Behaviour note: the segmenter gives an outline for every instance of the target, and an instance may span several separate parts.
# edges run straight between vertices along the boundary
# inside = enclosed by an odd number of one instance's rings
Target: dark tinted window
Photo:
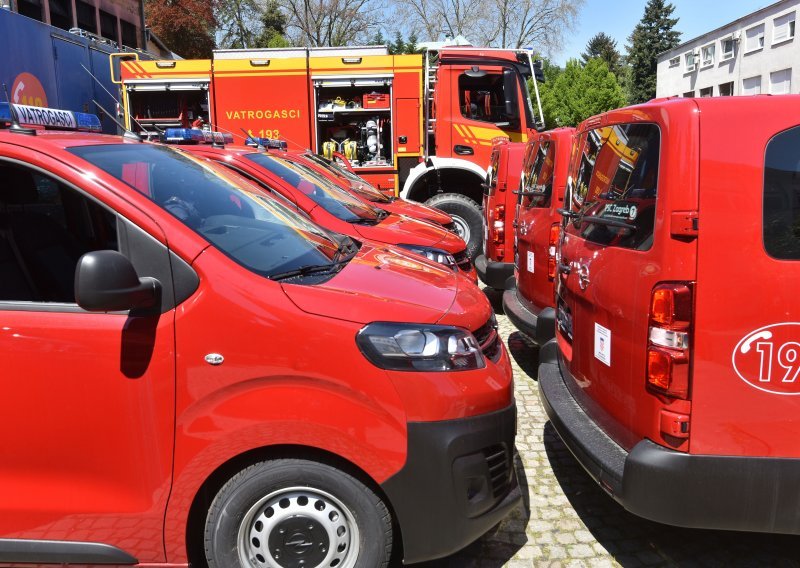
[[[511,123],[519,127],[518,82],[516,72],[511,69],[505,69],[501,72],[497,71],[487,72],[482,76],[470,76],[466,73],[461,74],[458,79],[459,93],[459,102],[462,115],[468,119],[502,125]]]
[[[253,272],[268,277],[307,266],[327,264],[336,256],[338,246],[325,231],[249,184],[240,177],[230,176],[226,170],[164,146],[116,144],[76,147],[70,151],[138,191],[202,236],[219,250]]]
[[[572,231],[577,232],[584,238],[598,244],[644,250],[649,249],[652,244],[655,216],[660,145],[660,132],[657,126],[652,124],[623,124],[596,129],[588,132],[583,145],[579,166],[570,197],[572,210],[579,215],[572,222]]]
[[[488,195],[493,195],[497,186],[498,173],[500,154],[500,149],[495,149],[491,155],[489,167],[487,171],[486,184],[483,191]]]
[[[765,248],[769,255],[777,259],[790,260],[800,260],[800,126],[776,135],[769,143],[766,150],[765,163],[763,215],[763,235]]]
[[[95,8],[93,5],[81,0],[76,0],[76,4],[77,22],[79,27],[92,33],[97,33],[97,24]]]
[[[549,207],[550,204],[554,174],[555,156],[555,143],[551,141],[544,141],[539,145],[534,157],[532,155],[530,171],[524,176],[522,184],[521,205],[528,207]]]
[[[7,163],[0,163],[0,301],[20,301],[74,303],[74,278],[78,260],[85,253],[97,250],[117,250],[116,218],[112,213],[68,186],[27,168]]]

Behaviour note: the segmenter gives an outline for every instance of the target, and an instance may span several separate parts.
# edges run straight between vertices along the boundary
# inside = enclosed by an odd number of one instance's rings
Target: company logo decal
[[[774,394],[783,395],[800,395],[800,322],[788,322],[769,325],[756,330],[742,338],[736,346],[732,356],[733,367],[738,376],[752,387]]]
[[[17,76],[13,83],[11,93],[11,102],[18,104],[40,107],[47,107],[48,103],[45,91],[40,81],[34,75],[24,72]]]

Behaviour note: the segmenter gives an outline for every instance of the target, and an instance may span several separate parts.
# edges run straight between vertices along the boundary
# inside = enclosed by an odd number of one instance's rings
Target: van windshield
[[[323,167],[343,181],[348,183],[352,190],[362,197],[376,203],[391,203],[392,200],[364,179],[357,175],[349,171],[334,161],[330,161],[323,157],[307,151],[303,157]]]
[[[258,274],[272,278],[311,267],[336,267],[343,248],[324,230],[240,178],[235,178],[221,168],[166,146],[116,144],[73,147],[69,151],[143,194],[207,240],[216,248],[243,266]]]
[[[636,124],[616,125],[590,130],[585,137],[580,149],[580,161],[569,199],[572,211],[577,214],[572,221],[570,231],[579,233],[581,237],[598,244],[643,250],[649,249],[653,239],[658,179],[660,144],[660,130],[656,124]]]
[[[286,159],[265,153],[252,153],[245,156],[246,158],[271,172],[308,197],[328,212],[338,218],[349,223],[370,224],[376,224],[385,217],[385,213],[361,201],[344,190],[315,173],[305,171]]]

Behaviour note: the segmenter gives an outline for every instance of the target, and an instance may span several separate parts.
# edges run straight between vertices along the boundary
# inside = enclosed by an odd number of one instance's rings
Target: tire
[[[385,504],[374,492],[349,474],[324,464],[300,459],[279,459],[259,463],[245,469],[234,476],[220,489],[212,503],[207,516],[204,535],[205,553],[209,568],[312,568],[316,567],[359,568],[387,567],[392,547],[392,527],[391,516]]]
[[[482,252],[483,238],[483,227],[484,221],[481,207],[473,200],[463,195],[452,193],[445,193],[434,196],[424,203],[441,210],[449,214],[453,219],[459,234],[467,244],[467,251],[473,260]]]

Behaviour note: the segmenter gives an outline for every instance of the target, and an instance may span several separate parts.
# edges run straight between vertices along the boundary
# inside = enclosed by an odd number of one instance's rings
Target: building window
[[[72,13],[72,4],[70,0],[49,0],[50,20],[50,24],[61,29],[68,30],[74,27]]]
[[[773,45],[793,39],[795,34],[795,13],[794,12],[778,17],[773,20]]]
[[[687,73],[696,70],[697,66],[697,54],[693,51],[684,54],[685,64],[685,69]]]
[[[43,21],[43,8],[41,0],[17,0],[17,10],[20,14],[39,21]]]
[[[79,28],[95,34],[98,32],[97,27],[96,10],[95,6],[81,0],[76,0],[76,4],[77,24]]]
[[[714,43],[709,45],[704,46],[701,51],[701,66],[704,67],[714,65],[715,47]]]
[[[742,95],[756,95],[761,94],[761,76],[754,76],[756,77],[745,78],[742,83]]]
[[[124,20],[120,20],[122,37],[122,44],[127,47],[136,48],[138,47],[138,35],[136,26],[133,24]]]
[[[100,17],[101,35],[105,38],[114,41],[118,41],[117,32],[117,19],[114,15],[100,9]]]
[[[770,94],[789,94],[791,86],[791,68],[786,69],[770,73]]]
[[[732,36],[721,40],[721,49],[722,51],[721,58],[723,61],[728,60],[734,57],[735,41]]]
[[[718,92],[719,96],[733,96],[734,84],[732,81],[727,83],[723,83],[718,86]]]
[[[683,96],[685,98],[694,98],[694,91],[690,91],[683,93],[682,97]]]
[[[764,47],[764,32],[765,26],[761,24],[746,30],[745,48],[745,52],[751,52],[760,49]]]
[[[712,97],[713,95],[713,87],[710,87],[706,88],[700,89],[699,94],[700,97]]]
[[[669,66],[670,68],[677,67],[680,65],[680,56],[676,56],[678,57],[671,58],[669,61]]]

